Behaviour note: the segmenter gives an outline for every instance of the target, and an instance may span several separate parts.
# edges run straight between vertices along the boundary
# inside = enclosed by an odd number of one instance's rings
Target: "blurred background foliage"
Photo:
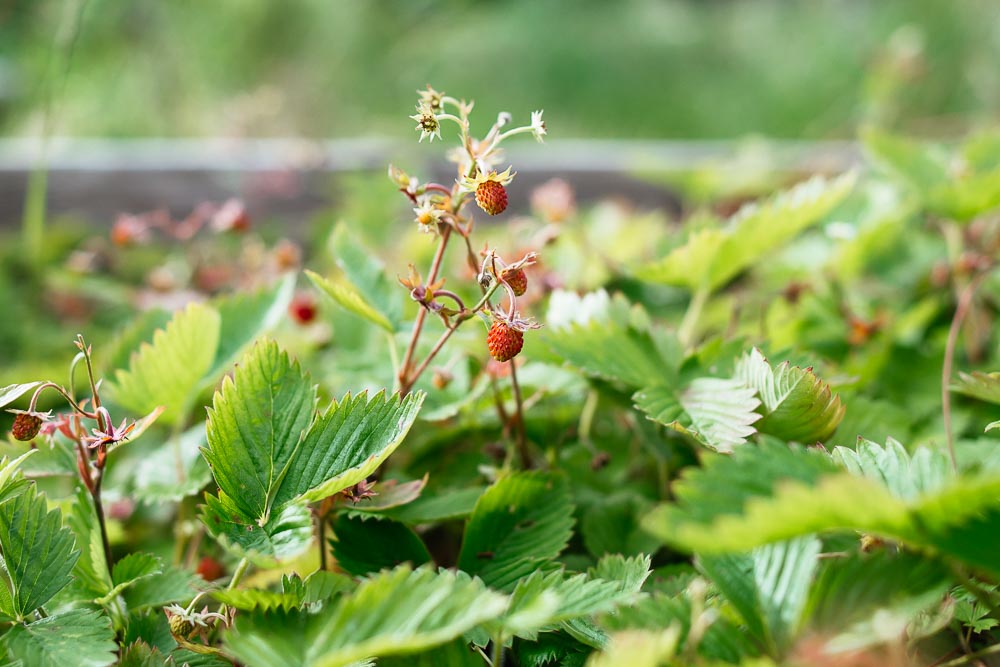
[[[545,108],[548,124],[562,136],[610,138],[725,138],[757,133],[775,137],[852,138],[858,124],[872,122],[910,132],[952,136],[989,119],[1000,106],[1000,5],[994,0],[818,0],[804,3],[782,0],[411,0],[254,2],[247,0],[0,0],[0,134],[27,137],[42,132],[45,102],[52,100],[52,134],[79,136],[298,136],[314,138],[371,135],[407,136],[412,129],[399,113],[412,105],[415,82],[466,95],[486,109]]]

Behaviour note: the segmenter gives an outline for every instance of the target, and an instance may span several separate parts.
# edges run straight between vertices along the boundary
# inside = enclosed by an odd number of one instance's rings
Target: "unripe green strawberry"
[[[487,337],[487,346],[492,357],[499,362],[506,362],[515,357],[521,350],[523,346],[523,333],[504,322],[498,320],[493,323]]]
[[[173,636],[178,638],[189,639],[195,629],[194,624],[179,614],[169,615],[169,628]]]
[[[475,196],[477,204],[483,211],[492,216],[501,213],[506,209],[508,202],[507,192],[504,186],[500,183],[494,180],[486,180],[478,185]]]
[[[26,412],[18,412],[15,417],[11,431],[14,438],[19,441],[29,441],[35,438],[38,434],[43,421],[40,417],[34,414]]]
[[[506,270],[502,272],[501,277],[512,289],[516,296],[521,296],[526,292],[528,283],[526,273],[522,268],[511,270]]]

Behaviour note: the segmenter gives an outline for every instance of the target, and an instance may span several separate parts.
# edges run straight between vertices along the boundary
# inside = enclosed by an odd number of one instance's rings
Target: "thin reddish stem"
[[[952,430],[950,387],[958,336],[963,322],[972,303],[976,290],[988,274],[984,272],[976,276],[965,288],[960,294],[954,315],[949,329],[942,368],[941,385],[942,408],[945,432],[950,459],[954,470],[957,471],[958,467]]]
[[[398,378],[401,394],[406,395],[412,387],[412,382],[408,381],[410,370],[415,352],[427,313],[427,308],[421,308],[417,314],[410,340],[399,371]],[[441,239],[433,260],[426,284],[430,285],[434,283],[439,273],[452,228],[447,225],[442,232]]]

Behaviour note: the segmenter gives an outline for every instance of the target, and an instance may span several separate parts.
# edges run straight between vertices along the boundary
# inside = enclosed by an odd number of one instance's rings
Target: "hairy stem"
[[[965,317],[971,305],[977,289],[988,274],[984,272],[976,276],[965,288],[960,294],[954,315],[949,329],[942,368],[941,383],[941,390],[942,410],[947,446],[953,469],[957,471],[958,467],[952,428],[951,401],[950,396],[950,384],[953,371],[954,359],[958,336]]]
[[[407,394],[450,337],[466,320],[470,319],[488,303],[490,298],[499,286],[499,282],[495,282],[490,288],[474,306],[457,315],[454,324],[445,330],[425,358],[408,377],[400,373],[400,393],[403,395]]]
[[[227,590],[231,590],[235,589],[249,568],[250,562],[248,558],[244,557],[240,561],[237,566],[227,587]]]
[[[976,652],[946,662],[939,665],[939,667],[959,667],[979,661],[981,658],[1000,653],[1000,644],[994,644]]]
[[[326,537],[327,525],[327,518],[325,512],[316,512],[317,526],[317,536],[319,544],[320,564],[320,570],[325,572],[328,568],[328,553]]]
[[[106,525],[106,521],[101,494],[101,489],[103,481],[103,470],[99,469],[91,492],[99,525],[105,559],[109,574],[111,573],[113,565],[110,543]]]
[[[693,294],[681,323],[677,331],[677,336],[679,340],[684,347],[688,347],[694,342],[693,339],[700,315],[710,295],[710,289],[703,287],[696,290]]]
[[[427,308],[421,308],[417,314],[410,340],[397,377],[401,395],[409,393],[413,383],[407,380],[410,374],[410,370],[415,352],[427,313]],[[435,282],[441,266],[452,228],[446,225],[442,232],[439,244],[433,260],[426,284],[430,285]]]
[[[531,467],[531,459],[527,444],[526,431],[523,408],[523,397],[517,377],[515,360],[511,359],[509,362],[511,374],[511,380],[515,401],[515,407],[514,426],[517,448],[522,468],[526,470]]]

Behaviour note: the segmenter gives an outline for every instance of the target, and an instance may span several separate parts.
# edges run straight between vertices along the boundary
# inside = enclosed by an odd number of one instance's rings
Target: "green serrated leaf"
[[[35,382],[9,385],[0,389],[0,408],[6,407],[28,392],[44,383],[40,381]]]
[[[562,476],[539,473],[516,473],[500,479],[480,497],[467,524],[458,563],[461,570],[480,577],[490,586],[499,590],[511,590],[519,579],[534,571],[540,563],[555,558],[565,547],[572,534],[573,510],[567,480]]]
[[[1000,405],[1000,372],[987,373],[977,371],[970,373],[960,372],[958,381],[951,385],[950,389],[955,392],[994,404]]]
[[[168,502],[176,502],[196,494],[212,480],[211,471],[201,453],[201,449],[206,443],[206,430],[204,424],[200,424],[159,444],[151,451],[146,450],[135,463],[130,479],[132,492],[138,500],[151,505]]]
[[[383,515],[410,525],[433,523],[466,518],[471,514],[479,498],[487,488],[478,486],[469,488],[451,490],[440,492],[435,495],[423,495],[413,502],[396,508],[388,509]]]
[[[844,416],[845,408],[841,403],[839,396],[833,393],[828,384],[819,379],[810,369],[803,369],[785,362],[775,368],[771,366],[761,353],[756,348],[738,362],[734,376],[757,391],[761,402],[760,409],[764,418],[755,425],[759,431],[786,440],[805,443],[822,442],[831,436]]]
[[[387,520],[353,518],[342,513],[332,524],[334,538],[330,542],[339,568],[355,575],[363,575],[385,569],[390,569],[407,562],[415,567],[431,562],[431,556],[423,542],[416,533],[403,523]]]
[[[633,398],[637,407],[648,415],[650,419],[686,435],[703,445],[720,452],[731,452],[734,447],[747,443],[745,439],[756,432],[753,424],[762,418],[755,410],[760,404],[755,391],[739,380],[710,378],[698,378],[679,390],[661,385],[638,391]]]
[[[209,532],[225,546],[239,556],[247,556],[257,564],[268,565],[293,558],[303,553],[313,541],[313,521],[308,507],[303,503],[289,503],[276,513],[272,514],[264,526],[260,526],[257,520],[242,514],[240,509],[233,504],[224,492],[217,496],[205,495],[206,504],[203,508],[201,517]]]
[[[543,340],[556,356],[589,375],[634,387],[650,386],[670,382],[676,375],[676,369],[663,359],[655,343],[649,333],[632,328],[625,328],[611,322],[592,322],[586,325],[573,325],[559,330],[543,333]]]
[[[69,512],[66,520],[67,526],[73,531],[77,548],[80,549],[80,556],[74,565],[72,573],[76,584],[92,599],[105,596],[114,586],[106,562],[98,522],[91,497],[81,484],[77,490],[74,500],[69,506]]]
[[[400,657],[391,657],[377,660],[378,667],[483,667],[483,660],[479,653],[474,651],[464,641],[456,640],[424,652]]]
[[[552,630],[555,626],[608,611],[636,600],[642,585],[649,573],[649,557],[632,558],[613,557],[604,559],[591,572],[569,576],[560,571],[548,573],[537,571],[519,581],[512,592],[510,604],[504,616],[493,623],[487,625],[493,635],[515,636],[534,640],[541,631]]]
[[[419,392],[410,394],[401,399],[397,395],[387,396],[384,390],[369,398],[366,392],[353,396],[348,394],[339,402],[333,402],[311,427],[299,449],[300,453],[292,460],[275,498],[277,506],[295,499],[311,501],[320,500],[351,486],[368,477],[402,442],[417,416],[425,395]]]
[[[803,615],[806,626],[827,636],[837,633],[851,632],[852,638],[833,639],[831,643],[842,649],[861,648],[865,642],[858,643],[862,630],[869,629],[868,644],[880,643],[885,635],[878,632],[871,632],[873,624],[885,622],[892,617],[900,618],[904,625],[919,612],[939,603],[947,587],[948,575],[946,568],[939,562],[922,556],[904,552],[893,554],[885,550],[870,554],[854,554],[826,561],[819,571]]]
[[[202,304],[191,304],[185,310],[177,312],[164,329],[157,330],[151,343],[145,343],[133,354],[127,371],[119,370],[111,387],[116,403],[136,413],[146,414],[163,405],[164,411],[160,418],[167,423],[173,423],[185,413],[194,393],[214,361],[218,345],[221,319],[217,311]]]
[[[706,471],[692,473],[673,486],[679,502],[658,508],[643,522],[647,529],[672,545],[703,554],[742,552],[766,544],[813,533],[854,531],[891,540],[958,560],[968,567],[992,574],[1000,570],[991,545],[991,531],[1000,529],[1000,477],[996,473],[952,478],[949,484],[906,499],[895,496],[886,486],[872,478],[845,473],[830,473],[814,463],[830,459],[822,454],[791,449],[781,459],[786,475],[776,474],[768,458],[779,449],[744,453],[745,447],[725,460],[717,461]]]
[[[359,243],[351,234],[346,224],[341,223],[337,225],[329,239],[329,251],[338,267],[346,278],[365,298],[393,327],[393,331],[398,330],[402,319],[404,291],[400,287],[395,279],[387,275],[381,261]]]
[[[122,649],[118,667],[163,667],[166,663],[166,659],[159,649],[151,646],[147,643],[140,640],[136,640]]]
[[[16,497],[0,505],[0,549],[3,555],[4,567],[12,585],[12,608],[1,610],[20,621],[46,603],[71,581],[71,574],[80,552],[75,550],[75,541],[72,531],[63,527],[61,514],[58,510],[48,511],[47,502],[31,485]]]
[[[227,378],[215,396],[208,414],[207,436],[208,446],[203,452],[218,485],[231,504],[240,510],[241,515],[252,519],[262,526],[267,523],[274,499],[313,417],[317,398],[315,389],[296,364],[272,341],[263,341],[254,346],[243,359],[233,378]]]
[[[676,654],[679,632],[676,626],[662,630],[630,630],[622,631],[611,636],[606,647],[600,652],[592,655],[586,663],[587,667],[618,667],[624,665],[631,667],[659,667],[665,664]]]
[[[107,618],[95,611],[82,609],[75,609],[38,620],[26,625],[15,625],[2,639],[11,656],[33,667],[64,667],[68,665],[83,667],[102,667],[116,663],[118,646],[114,639],[114,633]]]
[[[232,589],[214,591],[212,595],[216,600],[241,611],[258,611],[267,612],[280,610],[286,612],[293,610],[300,606],[302,602],[301,597],[293,593],[254,589]]]
[[[112,578],[114,586],[110,592],[103,598],[105,602],[110,601],[115,596],[142,579],[161,574],[163,570],[163,562],[159,557],[149,553],[135,552],[127,555],[113,565]]]
[[[174,566],[163,566],[162,572],[150,574],[135,580],[124,591],[122,596],[128,608],[132,611],[139,611],[149,609],[156,609],[172,603],[186,603],[195,596],[200,589],[205,587],[205,582],[192,572]]]
[[[214,399],[207,428],[208,446],[204,453],[220,490],[218,497],[210,497],[205,516],[214,535],[226,534],[230,543],[244,549],[263,548],[265,557],[278,558],[302,547],[300,525],[301,503],[323,499],[366,478],[396,449],[412,425],[424,397],[418,392],[401,399],[381,392],[370,399],[365,393],[333,403],[322,415],[314,418],[316,390],[299,368],[274,342],[266,341],[258,344],[246,355],[233,379],[227,379]],[[285,515],[280,525],[271,525],[275,513]],[[254,533],[251,523],[262,529]]]
[[[321,291],[346,310],[376,325],[390,333],[394,333],[397,329],[388,318],[367,301],[362,293],[345,279],[327,279],[314,272],[306,270],[305,273],[311,282]]]
[[[502,613],[507,604],[506,598],[484,588],[481,582],[460,577],[449,571],[436,572],[428,569],[412,570],[405,566],[378,575],[362,583],[354,593],[347,595],[315,615],[299,613],[241,614],[233,629],[224,634],[224,643],[229,652],[243,662],[278,667],[344,667],[362,659],[416,653],[454,640],[473,627]]]
[[[294,293],[296,275],[289,272],[274,284],[254,292],[240,292],[211,301],[213,306],[219,314],[220,322],[218,345],[212,366],[204,377],[211,384],[235,361],[239,354],[259,336],[279,322],[286,311]]]
[[[732,217],[724,229],[708,228],[695,231],[685,244],[672,250],[665,258],[637,269],[636,274],[642,280],[685,287],[692,291],[714,291],[807,228],[820,221],[845,199],[854,187],[855,177],[852,173],[831,180],[817,177],[776,195],[765,202],[747,205]]]
[[[856,450],[840,447],[834,449],[832,457],[853,474],[869,478],[881,483],[896,497],[905,500],[910,500],[922,494],[934,491],[946,485],[953,476],[950,462],[945,454],[922,447],[911,457],[900,443],[890,438],[884,447],[866,440],[859,441]]]
[[[747,554],[703,556],[699,559],[699,566],[740,614],[750,632],[767,652],[775,656],[783,654],[798,625],[818,561],[821,543],[813,537],[803,537],[758,548]]]

